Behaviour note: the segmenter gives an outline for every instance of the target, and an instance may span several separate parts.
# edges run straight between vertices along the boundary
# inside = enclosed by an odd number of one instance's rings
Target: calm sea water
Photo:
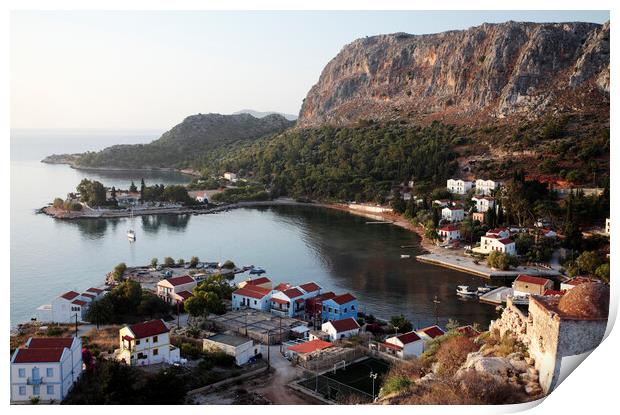
[[[60,221],[33,212],[57,196],[63,196],[85,177],[98,180],[109,186],[127,188],[131,180],[138,181],[143,177],[147,183],[184,183],[189,179],[181,174],[148,172],[84,172],[60,165],[45,165],[38,161],[47,154],[91,150],[118,142],[146,142],[156,138],[157,132],[73,132],[65,138],[64,132],[12,132],[11,146],[11,325],[30,320],[36,308],[67,290],[83,290],[93,285],[102,285],[106,273],[119,262],[135,265],[147,264],[154,257],[190,258],[195,255],[202,260],[231,260],[240,265],[252,264],[264,267],[273,281],[286,281],[294,284],[314,280],[328,290],[351,292],[359,298],[362,310],[386,318],[402,312],[418,326],[434,323],[433,297],[437,295],[441,302],[438,309],[440,323],[444,324],[450,317],[465,323],[478,322],[486,326],[495,313],[492,307],[473,302],[460,301],[455,295],[455,286],[461,284],[483,285],[483,280],[457,272],[400,258],[403,253],[414,255],[418,250],[399,246],[419,244],[416,235],[391,225],[367,225],[365,219],[341,212],[309,207],[280,207],[236,210],[212,215],[153,216],[136,218],[134,224],[138,242],[129,244],[126,235],[129,219]]]

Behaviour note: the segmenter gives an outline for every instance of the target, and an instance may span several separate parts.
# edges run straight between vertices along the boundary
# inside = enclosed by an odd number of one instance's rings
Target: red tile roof
[[[185,276],[173,277],[166,279],[171,285],[176,286],[191,283],[196,281],[189,275],[183,275]]]
[[[245,281],[247,285],[260,285],[268,283],[271,283],[271,280],[269,278],[265,277],[261,277],[254,279],[250,279]]]
[[[348,303],[354,300],[356,300],[356,297],[349,293],[345,293],[334,297],[330,300],[332,300],[338,304],[341,305]]]
[[[445,333],[441,328],[435,325],[432,326],[428,327],[427,327],[420,330],[430,337],[434,339],[435,338],[444,335]]]
[[[82,300],[75,300],[71,302],[73,303],[71,304],[76,304],[80,306],[84,306],[88,303]]]
[[[564,284],[575,286],[585,283],[590,282],[598,282],[597,280],[586,277],[585,277],[577,276],[579,277],[574,277],[568,280],[563,283]]]
[[[513,241],[509,238],[502,238],[504,239],[499,239],[498,242],[502,243],[500,244],[507,245],[513,243]]]
[[[254,298],[257,299],[261,299],[268,295],[272,290],[262,287],[253,285],[247,285],[243,287],[236,290],[233,294],[241,296]]]
[[[283,292],[283,294],[292,299],[298,297],[303,296],[304,292],[303,294],[299,289],[295,288],[291,288],[281,292]]]
[[[74,338],[69,337],[67,338],[30,338],[29,342],[27,342],[27,348],[31,349],[36,348],[62,348],[64,347],[71,348]]]
[[[341,332],[358,329],[360,328],[360,326],[355,319],[354,319],[351,317],[339,320],[334,320],[329,322],[335,328],[337,332]]]
[[[135,334],[135,338],[139,339],[149,337],[160,334],[169,332],[169,330],[162,320],[158,319],[136,324],[129,326],[129,329]]]
[[[86,291],[92,292],[98,294],[102,293],[104,290],[98,288],[92,287],[90,289],[89,287]]]
[[[518,282],[523,282],[531,284],[540,285],[544,285],[551,281],[549,279],[532,276],[523,274],[519,274],[515,280],[515,282],[520,281]]]
[[[332,346],[332,343],[324,341],[319,339],[317,339],[289,347],[288,349],[295,352],[300,353],[308,353],[328,348]]]
[[[318,291],[322,288],[319,285],[313,282],[309,282],[298,286],[301,288],[306,292],[311,292]]]
[[[272,297],[271,302],[275,303],[284,304],[289,304],[289,301],[287,300],[282,299],[278,298],[273,298]]]
[[[183,298],[183,300],[187,300],[189,298],[193,295],[192,292],[186,291],[182,291],[176,294]]]
[[[58,347],[54,348],[31,348],[25,349],[21,348],[17,350],[17,353],[13,361],[15,363],[33,363],[56,362],[60,362],[63,352],[66,349],[63,347]]]
[[[96,298],[96,296],[92,294],[88,293],[82,293],[81,296],[87,297],[92,299]]]
[[[295,301],[295,303],[304,303],[305,301],[305,299],[301,298],[297,298]]]
[[[397,337],[404,345],[417,341],[422,339],[415,332],[411,331],[412,332],[405,333],[398,336]]]
[[[65,299],[70,301],[74,299],[78,296],[80,295],[80,294],[74,291],[70,291],[61,295],[61,297]]]
[[[274,290],[279,291],[283,291],[291,287],[291,285],[287,283],[279,283],[275,288],[274,286]]]
[[[451,232],[459,230],[459,227],[460,226],[451,224],[443,227],[439,229],[440,231]]]

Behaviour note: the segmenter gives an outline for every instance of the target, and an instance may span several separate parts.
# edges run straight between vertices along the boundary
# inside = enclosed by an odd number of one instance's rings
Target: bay
[[[492,307],[473,301],[460,301],[455,294],[456,284],[483,285],[484,279],[402,258],[401,254],[415,255],[420,252],[418,235],[391,225],[366,225],[366,219],[343,212],[315,207],[285,206],[233,210],[211,215],[164,215],[134,218],[137,241],[129,244],[126,237],[129,219],[61,221],[35,213],[35,209],[72,190],[83,177],[98,180],[108,186],[126,188],[143,177],[147,183],[186,183],[190,177],[172,172],[122,171],[81,171],[62,165],[49,165],[38,162],[47,154],[98,149],[113,142],[145,142],[157,137],[155,132],[98,132],[94,137],[90,132],[74,133],[64,141],[62,132],[36,132],[26,136],[12,133],[11,190],[11,326],[29,320],[38,306],[69,290],[82,291],[89,287],[102,285],[106,274],[119,262],[135,265],[148,264],[153,257],[189,258],[196,255],[203,261],[233,260],[237,265],[256,265],[265,268],[269,277],[276,282],[286,281],[295,284],[311,281],[338,293],[348,291],[359,298],[361,310],[384,318],[403,313],[418,327],[435,323],[436,316],[443,326],[450,317],[466,324],[476,322],[486,326],[496,313]],[[44,149],[28,153],[25,149],[33,141],[47,143]],[[432,301],[435,295],[441,301],[436,310]],[[399,248],[412,245],[419,248]],[[248,277],[240,274],[237,280]]]

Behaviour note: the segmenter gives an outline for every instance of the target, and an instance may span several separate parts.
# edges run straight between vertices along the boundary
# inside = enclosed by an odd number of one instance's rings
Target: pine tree
[[[136,192],[137,192],[137,188],[133,181],[132,180],[130,187],[129,186],[129,191],[133,193]]]

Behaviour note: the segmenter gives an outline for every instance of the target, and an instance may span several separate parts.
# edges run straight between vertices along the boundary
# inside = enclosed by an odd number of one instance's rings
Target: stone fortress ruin
[[[549,393],[560,383],[563,358],[584,356],[597,347],[603,339],[606,329],[609,310],[609,286],[600,283],[592,282],[579,285],[572,289],[562,296],[544,296],[534,295],[530,296],[528,309],[514,305],[510,296],[507,300],[507,305],[500,319],[493,321],[489,330],[498,330],[502,336],[508,332],[528,347],[530,356],[534,361],[534,365],[539,373],[539,383],[545,393]]]

